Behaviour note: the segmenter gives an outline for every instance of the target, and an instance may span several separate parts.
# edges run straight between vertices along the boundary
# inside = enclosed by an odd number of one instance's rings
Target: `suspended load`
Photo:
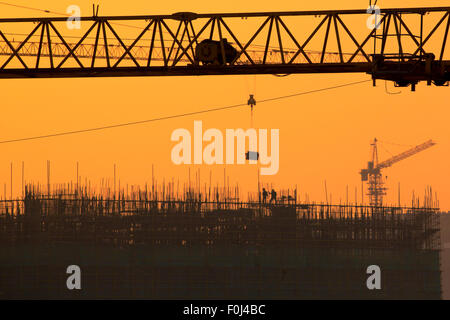
[[[246,160],[259,160],[259,152],[249,151],[246,154]]]

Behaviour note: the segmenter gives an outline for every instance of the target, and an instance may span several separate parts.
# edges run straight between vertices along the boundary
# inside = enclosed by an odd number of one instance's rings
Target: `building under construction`
[[[130,298],[165,299],[284,299],[345,298],[436,299],[441,298],[439,247],[439,214],[430,205],[410,207],[384,207],[298,203],[295,191],[272,202],[230,200],[217,192],[211,197],[187,192],[177,198],[172,194],[153,191],[138,191],[131,194],[106,197],[91,194],[81,188],[74,191],[69,188],[45,195],[34,187],[27,187],[23,198],[15,201],[5,200],[0,203],[0,297],[4,299],[18,298]],[[82,290],[68,290],[66,286],[68,265],[78,265],[82,271]],[[381,270],[381,290],[368,290],[366,283],[368,276],[367,267],[371,265],[378,265]]]

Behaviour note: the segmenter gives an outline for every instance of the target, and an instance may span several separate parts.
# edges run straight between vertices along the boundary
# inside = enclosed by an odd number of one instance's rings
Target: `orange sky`
[[[404,204],[409,203],[413,189],[421,195],[428,184],[438,193],[442,210],[450,210],[450,141],[448,87],[429,87],[420,83],[415,93],[407,89],[394,88],[388,83],[389,90],[402,94],[391,95],[386,93],[384,82],[380,81],[375,89],[369,83],[257,105],[255,109],[255,127],[280,129],[280,168],[277,175],[262,177],[262,183],[272,183],[277,189],[298,185],[301,201],[306,193],[314,201],[325,201],[324,179],[335,203],[345,198],[346,184],[350,190],[350,200],[354,200],[354,188],[358,186],[358,198],[360,190],[359,170],[366,166],[370,153],[370,143],[373,138],[405,145],[415,145],[432,138],[439,144],[432,148],[393,166],[383,173],[388,176],[388,202],[397,202],[397,183],[401,183],[401,196]],[[1,80],[2,112],[0,119],[0,140],[4,140],[145,119],[246,102],[249,94],[254,93],[257,100],[321,88],[370,78],[364,74],[329,74],[325,75],[293,75],[283,78],[271,76],[235,76],[83,79]],[[14,169],[14,193],[20,193],[20,163],[25,162],[27,181],[46,181],[46,160],[52,160],[52,182],[57,183],[76,179],[75,163],[79,161],[82,177],[88,176],[96,184],[103,178],[112,178],[114,162],[118,167],[118,174],[123,183],[142,184],[151,179],[151,168],[154,163],[158,179],[187,179],[188,167],[172,165],[170,154],[174,143],[170,141],[171,132],[179,127],[193,130],[193,120],[202,120],[204,128],[248,128],[250,124],[250,111],[246,108],[238,109],[99,132],[11,144],[0,145],[0,197],[4,197],[3,186],[6,182],[9,197],[9,166],[12,161]],[[313,2],[285,1],[281,2],[252,0],[236,2],[186,1],[155,2],[130,0],[126,2],[99,1],[101,15],[150,14],[167,14],[183,11],[206,13],[225,12],[367,8],[368,1],[329,1]],[[248,166],[225,166],[231,183],[238,182],[243,190],[256,190],[256,167]],[[91,15],[91,0],[62,1],[32,0],[13,3],[62,12],[71,4],[78,4],[86,15]],[[0,5],[1,17],[42,16],[46,14]],[[209,170],[213,171],[213,180],[223,184],[223,166],[204,166],[191,166],[202,169],[203,182],[209,181]],[[381,160],[395,154],[408,148],[386,144],[379,150]],[[445,1],[408,1],[408,6],[440,6],[449,5]],[[380,1],[382,7],[405,7],[404,1]]]

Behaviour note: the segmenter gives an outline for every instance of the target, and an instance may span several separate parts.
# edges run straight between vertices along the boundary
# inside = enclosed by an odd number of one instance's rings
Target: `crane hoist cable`
[[[252,151],[250,150],[251,146],[249,145],[249,150],[246,154],[246,160],[251,161],[257,161],[257,173],[258,181],[257,179],[258,189],[259,201],[261,201],[260,196],[260,179],[259,181],[260,173],[260,165],[258,161],[259,159],[259,152],[254,150]],[[256,100],[255,99],[254,94],[249,94],[249,98],[247,103],[250,107],[250,117],[251,117],[250,121],[251,129],[255,129],[253,127],[253,108],[256,104]],[[250,140],[249,139],[249,144],[250,144]]]
[[[250,94],[249,97],[247,104],[250,106],[250,123],[251,129],[255,129],[253,127],[253,108],[256,104],[256,101],[254,97],[254,94]],[[259,152],[249,150],[246,154],[246,160],[259,160]]]

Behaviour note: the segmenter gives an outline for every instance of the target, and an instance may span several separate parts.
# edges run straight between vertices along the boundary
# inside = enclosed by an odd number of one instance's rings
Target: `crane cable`
[[[13,4],[1,1],[0,0],[0,4],[8,6],[10,6],[23,9],[38,11],[48,13],[56,14],[60,14],[62,13],[53,12],[49,10],[42,9],[36,8],[20,5]]]
[[[385,80],[385,91],[387,94],[394,95],[401,94],[402,92],[403,91],[392,92],[388,90],[387,84],[387,80]]]
[[[138,121],[108,125],[92,128],[61,132],[57,133],[13,139],[0,141],[0,144],[6,144],[26,141],[50,138],[55,137],[78,134],[105,130],[122,127],[131,126],[160,121],[184,117],[189,116],[214,112],[224,110],[234,109],[239,107],[248,106],[248,103],[242,103],[233,105],[213,108],[186,113],[178,114]],[[260,104],[272,101],[280,100],[294,97],[336,89],[350,86],[370,82],[373,80],[362,80],[360,81],[354,82],[328,87],[295,93],[287,95],[264,99],[259,101]]]
[[[403,147],[413,147],[413,145],[400,144],[386,141],[379,140],[377,141],[383,143],[381,144],[385,143],[383,144],[387,144]]]
[[[388,149],[383,146],[383,144],[379,144],[382,148],[382,149],[388,153],[389,153],[390,156],[393,157],[393,155]]]
[[[49,10],[32,7],[20,5],[17,5],[9,3],[2,1],[0,1],[0,5],[3,5],[15,7],[23,9],[38,11],[52,14],[70,17],[71,15],[66,13],[62,13]],[[125,24],[114,22],[110,23],[117,26],[121,26],[142,30],[144,30],[144,28],[137,26],[136,26]],[[167,33],[169,32],[163,31],[163,33]],[[98,7],[97,9],[97,14],[98,12]]]
[[[251,119],[250,128],[253,128],[254,120],[253,108],[256,104],[255,98],[254,98],[256,95],[256,75],[253,75],[253,89],[251,93],[249,93],[249,99],[248,104],[250,105],[251,109]]]

